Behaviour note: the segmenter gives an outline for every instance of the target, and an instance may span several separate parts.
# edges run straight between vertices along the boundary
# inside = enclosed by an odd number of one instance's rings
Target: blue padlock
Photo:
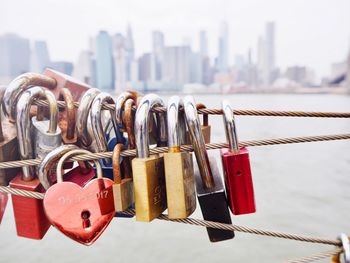
[[[95,139],[97,151],[100,152],[112,151],[117,143],[121,143],[125,145],[127,141],[117,127],[116,122],[115,116],[112,110],[110,110],[112,129],[106,134],[102,124],[102,107],[104,103],[115,104],[113,99],[108,93],[102,92],[95,97],[91,106],[90,113],[91,122],[92,128],[92,132]],[[113,180],[113,173],[112,162],[110,158],[106,158],[101,160],[100,160],[103,171],[103,176],[112,180]]]

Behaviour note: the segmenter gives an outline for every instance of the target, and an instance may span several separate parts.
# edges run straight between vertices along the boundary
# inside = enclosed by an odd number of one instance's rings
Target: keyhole
[[[242,172],[241,174],[241,171],[237,171],[236,174],[237,176],[241,176]]]
[[[84,228],[89,228],[91,225],[90,219],[89,219],[91,215],[91,213],[87,210],[83,210],[81,214],[81,217],[83,221],[83,228],[86,229]]]

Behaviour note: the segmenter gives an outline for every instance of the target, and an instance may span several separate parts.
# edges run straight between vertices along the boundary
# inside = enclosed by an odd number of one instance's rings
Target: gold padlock
[[[135,120],[135,125],[136,149],[137,157],[132,160],[132,164],[134,187],[135,204],[136,214],[136,220],[141,221],[148,222],[159,216],[167,207],[166,200],[166,195],[164,169],[164,158],[158,155],[150,155],[149,148],[148,123],[150,116],[154,117],[150,111],[154,106],[163,106],[164,104],[161,98],[154,94],[150,94],[143,97],[137,109]],[[166,139],[166,127],[162,127],[160,126],[166,124],[163,113],[159,117],[164,120],[158,122],[159,138]]]
[[[125,210],[131,206],[134,201],[133,186],[131,175],[130,173],[131,171],[127,169],[126,162],[129,162],[128,158],[124,157],[122,164],[124,164],[124,179],[121,178],[120,159],[120,152],[125,149],[124,145],[120,143],[115,146],[113,151],[112,158],[113,167],[114,181],[113,187],[114,205],[116,212],[121,212]]]
[[[166,187],[168,210],[168,215],[170,219],[185,218],[192,214],[196,208],[196,197],[194,175],[192,154],[188,152],[180,152],[181,139],[184,140],[185,121],[183,112],[179,112],[180,100],[179,96],[174,96],[169,99],[167,109],[168,142],[169,152],[164,154],[165,177],[166,181]]]

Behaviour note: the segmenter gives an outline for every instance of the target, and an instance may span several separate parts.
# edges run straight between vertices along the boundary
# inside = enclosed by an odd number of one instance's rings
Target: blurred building
[[[266,86],[271,85],[278,76],[278,69],[276,68],[275,59],[275,22],[267,22],[265,26],[265,33],[264,37],[260,36],[258,40],[257,64],[259,77],[259,83]]]
[[[219,72],[227,72],[229,68],[229,29],[228,25],[226,21],[225,21],[221,23],[220,28],[220,33],[218,41],[218,54],[216,66]]]
[[[20,37],[14,34],[7,34],[0,36],[0,83],[7,83],[17,76],[30,70],[30,44],[28,39]]]
[[[112,41],[110,35],[105,31],[100,31],[96,38],[96,80],[97,88],[109,91],[112,91],[114,88],[114,71],[113,60],[112,45]]]
[[[85,51],[81,51],[79,55],[78,60],[76,63],[72,74],[74,78],[76,78],[82,81],[83,82],[88,84],[92,86],[96,86],[96,69],[95,62],[93,54],[93,52],[88,50],[83,50]]]
[[[314,84],[314,78],[315,78],[314,74],[312,70],[304,66],[292,66],[287,68],[285,74],[284,74],[286,78],[297,83],[305,86],[309,86]]]
[[[164,35],[162,32],[158,31],[153,31],[152,34],[152,51],[154,59],[154,75],[153,79],[157,81],[158,81],[162,80],[163,76],[162,75],[162,66],[164,62],[164,50],[165,46]]]
[[[65,61],[58,61],[56,62],[52,62],[50,66],[50,68],[54,69],[55,70],[63,73],[67,75],[71,76],[73,72],[73,63]]]
[[[129,25],[128,23],[126,34],[124,46],[125,47],[126,67],[125,71],[126,77],[125,75],[126,81],[131,81],[132,76],[132,64],[134,63],[135,59],[135,50],[133,36],[133,35],[130,23]]]
[[[162,68],[163,76],[163,82],[167,88],[175,90],[180,90],[184,84],[190,82],[190,78],[191,70],[190,72],[191,62],[191,58],[192,52],[190,46],[174,46],[170,47],[164,47],[164,63]]]
[[[128,59],[131,59],[128,55],[126,44],[126,39],[122,34],[118,33],[117,34],[113,36],[113,50],[114,72],[114,82],[115,86],[114,89],[116,93],[120,93],[121,92],[125,89],[127,80],[130,79],[131,71],[131,66],[132,60],[128,62]]]
[[[33,46],[31,51],[30,70],[30,71],[39,73],[43,72],[45,68],[51,66],[51,63],[48,49],[46,41],[34,41]]]

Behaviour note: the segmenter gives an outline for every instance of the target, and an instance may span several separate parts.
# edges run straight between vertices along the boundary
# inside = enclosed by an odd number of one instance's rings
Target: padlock
[[[148,121],[151,115],[152,117],[151,109],[156,106],[164,106],[163,102],[160,97],[154,94],[150,94],[143,97],[137,109],[135,120],[135,126],[136,148],[137,157],[132,160],[132,166],[134,187],[134,191],[136,215],[136,220],[141,221],[148,222],[159,216],[167,207],[166,202],[166,195],[164,171],[164,161],[163,157],[157,154],[150,156],[149,148],[148,127]],[[162,122],[157,123],[159,124],[166,123],[165,120]],[[166,130],[166,126],[161,129]],[[162,114],[162,118],[164,118],[164,114]]]
[[[46,155],[43,159],[38,167],[38,177],[42,186],[43,186],[46,191],[52,184],[56,183],[56,164],[59,159],[66,153],[74,149],[80,149],[76,145],[72,145],[66,144],[68,145],[63,145],[55,149]],[[88,182],[94,178],[95,172],[92,166],[86,161],[78,161],[79,165],[68,172],[64,174],[65,181],[72,182],[80,186],[85,186]]]
[[[123,118],[124,106],[127,100],[131,99],[134,101],[136,101],[138,96],[138,93],[134,91],[124,91],[126,92],[122,92],[117,98],[115,105],[115,116],[116,122],[120,129],[125,129],[125,127],[123,125]]]
[[[210,143],[211,131],[211,127],[209,124],[209,118],[208,114],[202,114],[203,116],[203,120],[201,126],[201,128],[205,143]],[[191,144],[191,140],[189,132],[187,130],[186,135],[185,144]],[[204,104],[200,103],[199,103],[196,105],[197,111],[201,109],[205,109],[206,107]]]
[[[61,130],[61,134],[62,140],[64,144],[77,144],[77,136],[75,132],[76,122],[76,111],[72,94],[69,89],[65,88],[60,89],[60,94],[64,100],[66,105],[65,110],[65,116],[60,115],[59,126]]]
[[[102,92],[96,96],[92,104],[90,112],[91,117],[91,121],[93,136],[96,142],[96,152],[104,152],[108,151],[108,146],[106,138],[104,132],[102,121],[102,107],[104,103],[114,104],[115,103],[112,97],[108,93]],[[114,176],[113,175],[113,168],[111,159],[105,158],[101,162],[104,177],[106,177],[112,180]],[[117,127],[114,112],[110,110],[110,117],[114,130],[115,138],[114,143],[116,144],[121,143],[125,143],[125,139],[122,136],[118,128]]]
[[[78,154],[92,154],[89,151],[81,149],[73,149],[62,156],[57,164],[57,183],[50,187],[45,194],[44,201],[45,211],[52,225],[68,237],[84,245],[91,245],[103,232],[107,227],[114,215],[114,207],[112,191],[107,190],[112,188],[113,181],[106,178],[102,178],[102,171],[99,161],[94,161],[97,172],[97,178],[91,180],[88,184],[83,187],[71,182],[63,182],[63,163],[69,158]],[[109,210],[109,214],[103,212]]]
[[[1,107],[0,108],[0,162],[9,161],[14,161],[19,159],[16,132],[16,126],[9,122],[7,118],[3,118]],[[19,168],[12,168],[10,169],[0,169],[0,186],[7,186],[8,184],[20,170]],[[0,192],[0,223],[1,223],[3,215],[5,211],[7,205],[8,197],[7,193]],[[0,89],[0,103],[2,103],[5,90],[5,87]]]
[[[133,106],[136,106],[136,104],[134,100],[133,99],[129,99],[125,102],[124,107],[124,114],[122,120],[122,122],[124,125],[127,133],[128,149],[135,149],[136,145],[135,139],[134,128],[135,113],[133,110]]]
[[[40,114],[40,108],[38,108],[38,115],[32,118],[33,134],[35,144],[34,145],[34,151],[35,157],[42,159],[50,152],[62,144],[61,130],[58,126],[58,109],[57,102],[54,95],[51,91],[43,89],[44,95],[46,97],[49,104],[49,110],[50,112],[49,119],[41,119]]]
[[[57,84],[56,80],[46,76],[40,74],[32,73],[26,73],[19,76],[12,81],[7,87],[4,95],[3,106],[4,113],[6,117],[11,121],[9,122],[16,123],[16,108],[17,102],[22,92],[30,87],[35,86],[39,86],[47,88],[55,92],[57,89]]]
[[[183,112],[179,112],[180,103],[180,99],[178,96],[174,96],[169,99],[167,109],[168,142],[169,151],[164,154],[164,161],[168,212],[169,219],[186,218],[196,210],[196,199],[193,164],[192,154],[188,152],[180,152],[180,145],[184,142],[185,121]]]
[[[190,134],[198,166],[198,168],[195,172],[196,190],[198,199],[204,219],[210,221],[231,224],[231,219],[226,198],[224,186],[218,169],[214,159],[209,159],[199,121],[195,102],[192,96],[186,96],[184,100],[184,106],[187,124]],[[216,229],[212,228],[207,228],[208,235],[211,242],[223,241],[234,237],[234,231]]]
[[[15,220],[16,224],[17,234],[19,236],[35,239],[42,239],[50,226],[43,209],[43,204],[42,200],[26,197],[12,195],[12,201]],[[24,91],[21,95],[17,103],[16,127],[17,127],[18,144],[20,152],[20,158],[24,160],[34,158],[34,150],[32,144],[29,114],[31,105],[33,103],[34,99],[45,96],[50,93],[44,91],[44,89],[40,87],[33,87]],[[35,192],[43,192],[44,190],[36,176],[34,167],[30,166],[24,166],[21,171],[10,183],[10,187]],[[55,129],[54,124],[49,129],[54,130]]]
[[[222,106],[225,130],[227,139],[229,143],[229,148],[221,149],[221,156],[224,174],[226,188],[226,192],[230,208],[233,214],[237,215],[244,214],[255,213],[256,209],[255,207],[254,190],[253,184],[248,150],[245,147],[239,148],[235,121],[232,109],[228,101],[223,101]]]
[[[58,92],[57,94],[54,92],[57,98],[59,94],[59,92],[62,88],[66,88],[69,89],[72,94],[73,100],[78,102],[81,97],[87,90],[91,88],[91,86],[76,79],[70,76],[60,72],[54,70],[49,68],[46,68],[43,74],[55,80],[57,84],[57,88]]]
[[[121,175],[122,173],[120,165],[120,152],[126,148],[123,144],[117,144],[113,151],[112,158],[113,166],[114,182],[113,186],[114,206],[116,212],[121,212],[132,206],[134,202],[134,193],[133,189],[132,176],[129,170],[125,169],[127,161],[129,163],[129,158],[124,157],[122,163],[124,166],[124,179]]]
[[[80,147],[86,149],[96,150],[96,146],[94,142],[94,140],[92,140],[92,131],[89,131],[88,126],[88,122],[90,122],[89,113],[90,115],[90,109],[94,99],[100,92],[98,89],[92,88],[88,90],[87,90],[80,99],[79,104],[78,110],[77,111],[76,130],[78,141]]]

